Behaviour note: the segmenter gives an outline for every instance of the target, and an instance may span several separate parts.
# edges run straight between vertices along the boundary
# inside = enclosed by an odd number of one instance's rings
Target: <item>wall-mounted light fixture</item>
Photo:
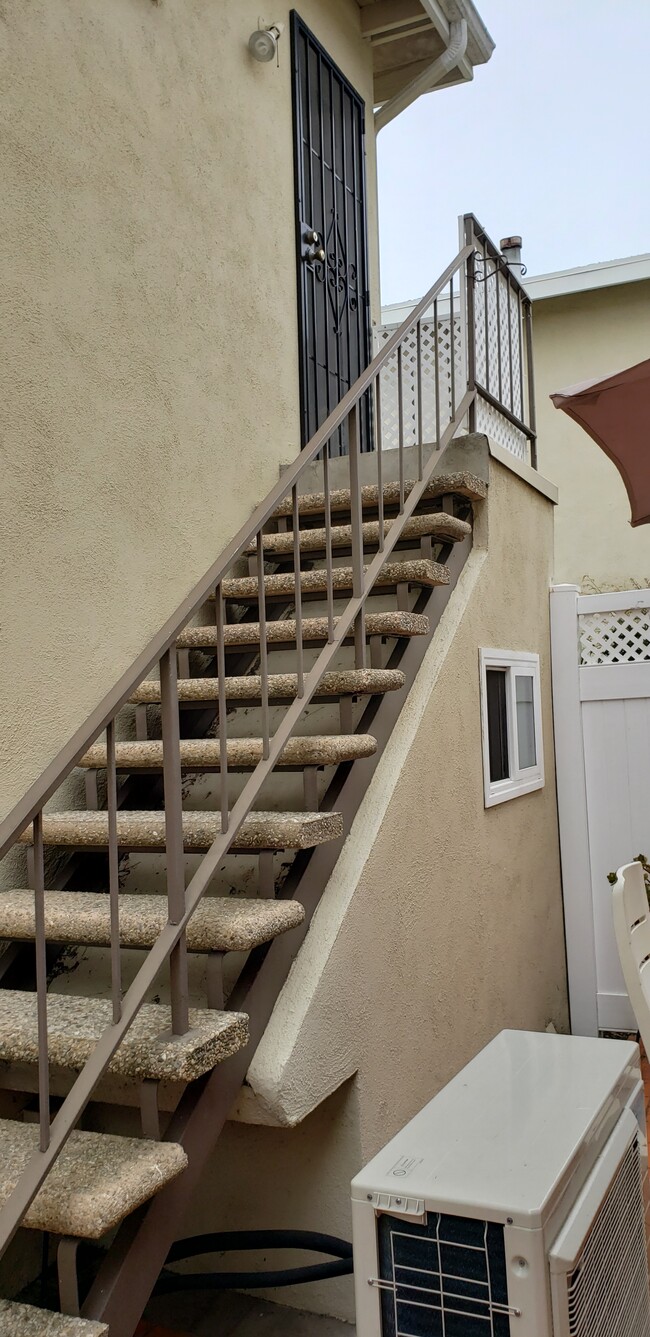
[[[277,54],[279,40],[284,30],[284,23],[273,23],[265,26],[261,20],[259,28],[251,34],[248,44],[248,48],[253,58],[259,62],[265,63],[271,61]]]

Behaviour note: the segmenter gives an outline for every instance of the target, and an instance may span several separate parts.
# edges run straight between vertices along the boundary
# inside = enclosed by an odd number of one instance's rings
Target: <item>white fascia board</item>
[[[646,253],[639,255],[602,262],[537,276],[526,277],[524,281],[525,288],[533,302],[555,297],[650,279],[650,254]]]

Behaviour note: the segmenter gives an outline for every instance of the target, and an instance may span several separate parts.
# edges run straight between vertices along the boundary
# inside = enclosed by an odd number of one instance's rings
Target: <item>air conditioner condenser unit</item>
[[[353,1181],[352,1196],[357,1337],[650,1337],[650,1309],[645,1200],[647,1161],[644,1102],[637,1046],[630,1042],[504,1030],[397,1135]]]

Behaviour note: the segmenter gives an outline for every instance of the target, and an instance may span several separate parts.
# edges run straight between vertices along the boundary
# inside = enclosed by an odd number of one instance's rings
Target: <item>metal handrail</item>
[[[71,769],[128,699],[134,689],[157,663],[234,563],[297,482],[307,465],[313,462],[334,433],[371,385],[394,351],[433,300],[444,288],[449,278],[471,254],[473,247],[466,245],[361,375],[253,513],[251,517],[224,549],[221,555],[119,680],[0,824],[0,859],[4,857],[14,841],[53,794]]]
[[[188,1027],[188,994],[185,931],[191,917],[320,682],[354,623],[356,667],[365,667],[364,604],[385,562],[398,542],[450,440],[471,411],[477,392],[471,376],[474,327],[460,316],[467,348],[465,385],[456,385],[455,367],[452,373],[452,401],[449,419],[425,464],[421,439],[418,444],[416,482],[405,480],[404,429],[399,430],[399,510],[373,558],[364,563],[360,461],[360,409],[365,395],[373,394],[378,445],[381,439],[381,373],[396,354],[400,380],[404,342],[415,326],[420,334],[420,317],[448,286],[453,319],[455,275],[460,275],[460,291],[474,255],[474,243],[467,244],[383,347],[246,523],[152,641],[7,817],[0,828],[0,858],[33,820],[30,880],[34,890],[38,1020],[40,1143],[0,1212],[0,1251],[5,1249],[141,1007],[163,964],[171,962],[172,1031],[181,1035]],[[43,806],[104,728],[107,734],[109,894],[111,929],[111,987],[114,1023],[106,1028],[50,1124],[45,955]],[[168,921],[149,951],[128,991],[121,997],[114,718],[149,671],[159,664],[160,678],[168,908]],[[218,731],[221,767],[221,829],[185,888],[176,638],[209,596],[214,594],[217,650]],[[228,806],[227,733],[223,599],[222,581],[239,556],[253,545],[256,551],[263,745],[262,757],[230,810]],[[288,494],[292,499],[296,613],[297,693],[273,735],[270,729],[266,634],[264,528]],[[325,503],[328,639],[309,672],[303,669],[302,590],[299,576],[300,478],[319,455],[322,459]],[[344,422],[348,432],[352,568],[352,595],[341,612],[334,613],[333,559],[329,475],[329,441]],[[375,451],[381,535],[383,528],[382,449]]]

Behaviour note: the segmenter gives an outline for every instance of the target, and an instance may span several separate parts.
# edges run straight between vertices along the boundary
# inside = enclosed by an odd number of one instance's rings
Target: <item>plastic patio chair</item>
[[[642,866],[636,861],[618,868],[612,896],[614,927],[620,961],[626,986],[646,1053],[650,1057],[650,913]]]

